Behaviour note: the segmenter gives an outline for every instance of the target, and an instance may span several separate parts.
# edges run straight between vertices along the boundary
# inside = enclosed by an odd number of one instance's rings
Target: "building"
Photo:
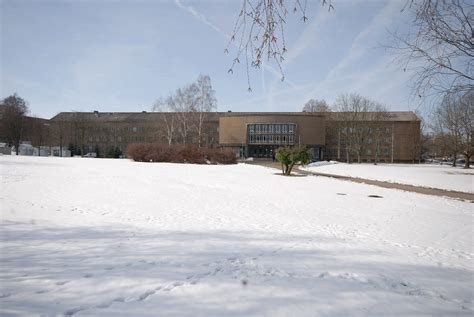
[[[219,146],[233,148],[237,155],[255,157],[271,157],[277,147],[284,145],[304,144],[308,147],[313,160],[330,160],[368,162],[378,161],[385,162],[412,162],[418,160],[421,151],[420,142],[420,121],[413,112],[396,112],[382,113],[378,112],[358,113],[329,112],[324,113],[222,113],[219,118]]]
[[[309,148],[313,160],[331,160],[369,162],[375,161],[390,162],[409,162],[418,161],[420,154],[420,121],[413,112],[365,113],[349,113],[335,112],[319,113],[297,112],[276,112],[272,113],[254,112],[171,113],[143,112],[116,113],[95,111],[93,112],[63,112],[41,124],[42,128],[48,127],[43,138],[34,142],[37,146],[58,147],[58,151],[70,150],[72,154],[96,153],[100,157],[117,157],[124,153],[128,144],[140,142],[155,142],[169,144],[193,144],[208,147],[230,148],[240,157],[271,158],[278,146],[302,144]]]

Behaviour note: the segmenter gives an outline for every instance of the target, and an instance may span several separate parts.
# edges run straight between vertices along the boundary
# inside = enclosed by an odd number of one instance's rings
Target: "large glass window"
[[[296,124],[292,123],[280,123],[276,124],[270,123],[271,124],[266,123],[264,124],[249,124],[247,128],[247,139],[249,144],[294,144],[295,140]]]

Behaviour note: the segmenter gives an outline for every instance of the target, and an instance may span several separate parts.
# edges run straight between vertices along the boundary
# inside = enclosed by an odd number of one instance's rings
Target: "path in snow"
[[[303,169],[318,173],[358,178],[424,187],[469,193],[474,194],[474,169],[464,169],[460,167],[452,168],[454,167],[431,164],[378,164],[376,165],[368,163],[357,164],[355,163],[351,164],[334,162],[327,162],[323,161],[310,164]]]

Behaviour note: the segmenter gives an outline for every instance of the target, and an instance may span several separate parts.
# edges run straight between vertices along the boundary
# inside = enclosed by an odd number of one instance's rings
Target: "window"
[[[137,132],[137,127],[133,127],[132,130],[133,132]]]
[[[248,143],[260,143],[267,144],[294,143],[295,138],[296,124],[289,123],[287,124],[271,124],[263,123],[261,124],[248,124],[247,129],[247,137]]]

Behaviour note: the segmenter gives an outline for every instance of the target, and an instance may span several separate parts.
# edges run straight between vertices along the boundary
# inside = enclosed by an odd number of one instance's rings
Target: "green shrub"
[[[308,163],[310,158],[309,154],[305,146],[301,145],[297,145],[293,146],[286,146],[280,147],[276,150],[276,154],[275,156],[278,161],[282,164],[282,173],[285,175],[290,175],[293,168],[295,164],[300,164],[304,165]]]

